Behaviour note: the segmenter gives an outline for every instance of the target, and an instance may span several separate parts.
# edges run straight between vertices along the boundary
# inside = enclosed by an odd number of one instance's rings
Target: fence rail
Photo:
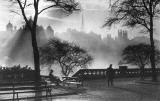
[[[13,80],[16,81],[34,81],[35,79],[35,71],[34,70],[30,70],[28,71],[0,71],[0,81],[7,82],[12,82]]]
[[[80,70],[76,72],[73,76],[74,77],[79,77],[85,80],[92,79],[97,79],[106,78],[107,76],[107,69],[80,69]],[[117,78],[122,78],[131,77],[129,78],[135,77],[139,77],[141,76],[140,69],[127,69],[123,70],[119,69],[114,69],[115,73],[114,77]],[[146,69],[144,69],[144,77],[147,77],[152,75],[152,69],[150,68]],[[160,68],[157,68],[156,71],[157,74],[160,74]]]

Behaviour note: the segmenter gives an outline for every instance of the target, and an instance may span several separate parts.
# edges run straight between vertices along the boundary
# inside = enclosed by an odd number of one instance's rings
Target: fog
[[[0,58],[1,65],[7,66],[11,66],[19,64],[24,66],[25,65],[33,66],[33,55],[31,42],[31,38],[29,30],[24,28],[25,27],[21,27],[21,28],[17,30],[9,31],[0,32],[0,34],[4,34],[2,38],[1,36],[1,48],[0,50],[2,54],[1,55],[1,60]],[[39,26],[37,29],[38,33],[37,32],[37,37],[38,45],[40,46],[46,43],[47,41],[47,37],[43,28],[44,27]]]
[[[131,39],[128,38],[128,32],[124,30],[119,30],[117,37],[112,38],[110,34],[106,35],[108,36],[103,38],[99,34],[92,32],[87,33],[83,31],[78,31],[74,29],[68,29],[66,32],[62,33],[56,33],[56,36],[62,39],[63,40],[67,40],[67,41],[75,43],[81,47],[86,49],[94,58],[94,62],[93,63],[89,68],[106,68],[110,65],[108,64],[113,64],[114,69],[119,67],[119,62],[121,59],[121,55],[124,48],[129,45],[141,43],[148,43],[149,45],[149,38],[143,36],[135,37]],[[132,68],[136,66],[133,66],[129,65],[129,68]],[[156,46],[159,46],[157,40],[156,42]],[[126,32],[126,36],[125,34]]]
[[[118,68],[119,64],[119,62],[121,59],[121,55],[124,48],[128,45],[140,43],[140,42],[149,43],[149,39],[148,38],[143,36],[141,37],[134,37],[133,39],[129,39],[128,36],[128,32],[124,30],[119,30],[117,37],[113,37],[109,34],[108,33],[107,37],[102,38],[101,35],[96,33],[92,32],[87,33],[83,31],[79,31],[74,29],[69,29],[65,32],[61,33],[48,32],[46,28],[41,27],[43,26],[39,26],[37,29],[37,37],[38,45],[39,47],[46,43],[50,37],[57,37],[63,40],[65,40],[74,43],[87,50],[90,55],[94,58],[93,63],[87,68],[107,68],[112,63],[114,68]],[[33,67],[33,57],[30,34],[28,30],[23,27],[19,29],[11,32],[6,31],[4,32],[0,32],[1,35],[4,34],[3,37],[2,36],[0,40],[1,44],[0,48],[1,47],[0,51],[2,54],[0,55],[1,65],[5,65],[10,66],[19,64],[24,65],[28,65]],[[155,45],[159,46],[157,40]],[[130,65],[129,64],[129,68],[135,67]]]

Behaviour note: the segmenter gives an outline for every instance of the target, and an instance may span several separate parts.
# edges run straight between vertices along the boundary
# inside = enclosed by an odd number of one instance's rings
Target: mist
[[[110,65],[108,64],[113,64],[113,68],[119,68],[119,63],[121,60],[121,55],[123,50],[126,46],[141,43],[145,43],[149,44],[149,38],[145,37],[146,36],[141,36],[135,37],[131,39],[128,38],[128,32],[124,30],[119,30],[117,34],[117,37],[113,37],[109,34],[105,36],[108,36],[103,38],[99,34],[92,32],[87,33],[83,31],[78,31],[74,29],[69,29],[65,32],[61,33],[56,33],[55,35],[63,40],[64,40],[75,43],[81,47],[85,49],[93,56],[94,60],[92,64],[89,68],[106,68]],[[159,41],[156,40],[155,43],[157,48],[159,45]],[[134,68],[136,67],[128,64],[129,68]]]
[[[148,43],[149,45],[149,38],[142,36],[132,38],[134,39],[129,39],[128,36],[128,32],[124,30],[119,30],[116,37],[112,37],[111,35],[106,33],[106,37],[102,38],[102,37],[99,33],[91,32],[79,31],[75,29],[69,29],[64,32],[60,33],[54,33],[54,31],[50,25],[50,29],[45,28],[42,26],[38,26],[37,29],[37,38],[38,46],[40,47],[46,43],[47,43],[49,39],[53,37],[57,37],[61,39],[69,42],[74,43],[87,50],[90,55],[94,58],[93,63],[87,68],[106,68],[110,65],[108,64],[113,64],[113,68],[117,68],[119,67],[119,63],[121,60],[121,55],[124,48],[129,45],[141,43]],[[11,66],[19,64],[24,65],[28,65],[33,67],[33,55],[31,42],[31,38],[29,30],[25,28],[24,29],[24,26],[19,29],[11,32],[6,31],[4,32],[0,32],[0,34],[5,34],[1,38],[0,40],[1,44],[1,48],[0,52],[3,53],[0,55],[1,61],[1,65],[4,65]],[[156,46],[159,46],[159,42],[157,40],[156,42]],[[129,68],[135,67],[130,65],[129,64]]]
[[[18,30],[8,31],[0,32],[2,35],[2,33],[6,34],[4,38],[1,38],[1,50],[0,50],[2,54],[1,55],[1,61],[1,65],[11,66],[20,64],[21,65],[23,66],[28,65],[33,67],[33,54],[31,40],[31,35],[29,30],[23,26],[19,29]],[[46,31],[42,26],[38,26],[37,29],[37,42],[39,47],[47,43],[49,35],[47,36],[45,32]]]

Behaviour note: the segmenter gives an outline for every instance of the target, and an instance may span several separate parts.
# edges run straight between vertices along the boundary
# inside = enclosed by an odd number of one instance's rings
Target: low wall
[[[73,76],[74,77],[79,77],[85,80],[88,79],[86,80],[90,79],[88,80],[94,79],[98,79],[107,78],[107,69],[80,69],[80,70],[76,72]],[[118,69],[114,69],[115,73],[114,77],[117,78],[128,78],[139,77],[141,76],[140,69],[128,69],[124,70]],[[150,68],[146,69],[144,69],[144,76],[147,77],[152,75],[152,69]],[[160,70],[158,67],[156,70],[157,75],[158,74],[160,74]]]

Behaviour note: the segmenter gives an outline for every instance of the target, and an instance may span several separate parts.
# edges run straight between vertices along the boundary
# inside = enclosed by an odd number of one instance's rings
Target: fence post
[[[18,91],[17,93],[16,91],[17,99],[19,101]]]
[[[12,81],[13,93],[13,101],[15,100],[15,90],[14,83]]]

